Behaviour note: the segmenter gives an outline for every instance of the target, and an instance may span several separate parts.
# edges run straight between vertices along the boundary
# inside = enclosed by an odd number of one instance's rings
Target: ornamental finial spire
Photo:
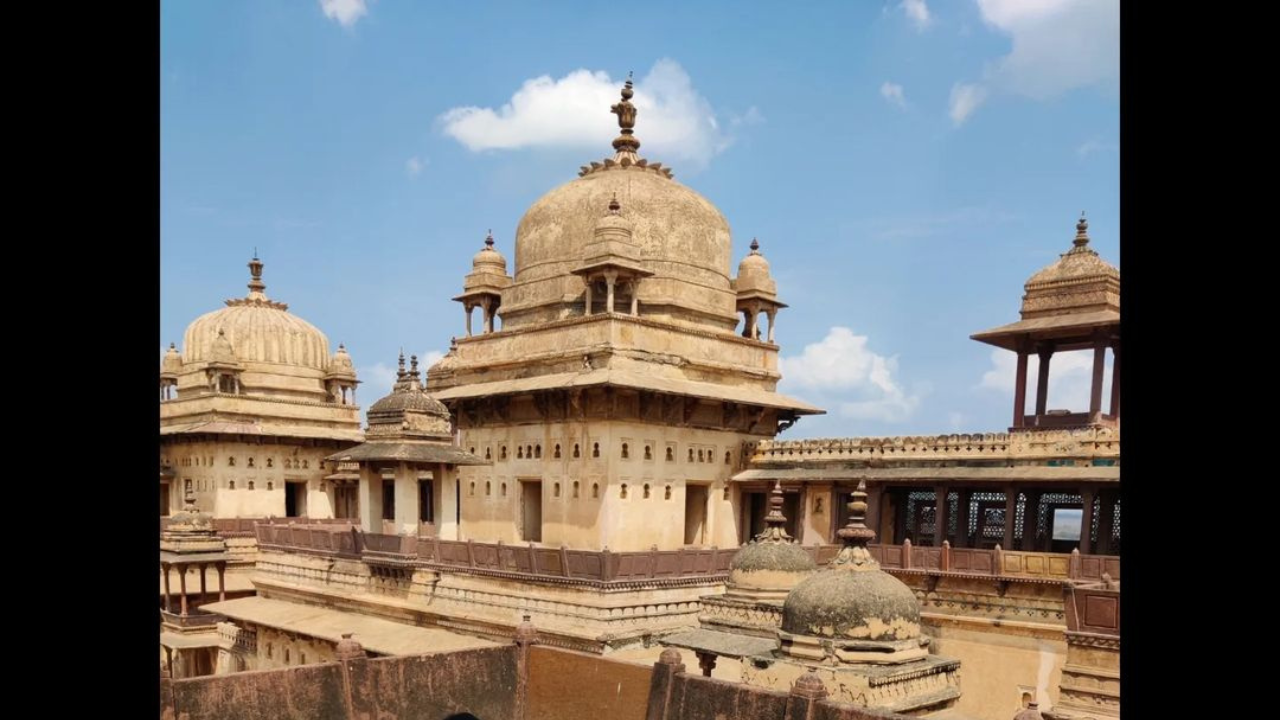
[[[837,556],[832,560],[830,567],[834,569],[865,570],[879,570],[879,564],[871,554],[867,546],[876,537],[876,533],[864,524],[868,507],[866,487],[866,479],[862,477],[856,489],[851,495],[847,508],[849,512],[849,519],[846,525],[837,532],[844,545]]]
[[[253,257],[248,264],[251,274],[251,281],[247,284],[251,294],[255,293],[262,294],[266,287],[262,280],[262,273],[264,265],[259,259],[255,248]]]
[[[755,542],[769,542],[778,544],[795,542],[785,529],[786,519],[782,512],[784,501],[783,492],[780,484],[780,480],[776,480],[769,499],[769,510],[764,520],[766,524],[766,529],[754,538]]]
[[[625,158],[633,162],[638,160],[637,152],[641,143],[634,135],[634,130],[637,112],[636,106],[629,100],[634,96],[633,84],[630,72],[627,80],[621,91],[621,101],[611,106],[611,112],[617,116],[621,134],[614,140],[612,144],[616,152],[615,161],[620,162]]]
[[[1087,246],[1089,242],[1089,237],[1087,232],[1088,226],[1088,222],[1085,216],[1085,212],[1082,211],[1080,219],[1076,225],[1077,233],[1072,245],[1078,247]]]
[[[495,241],[494,240],[491,229],[489,229],[484,244],[490,249],[492,249]]]

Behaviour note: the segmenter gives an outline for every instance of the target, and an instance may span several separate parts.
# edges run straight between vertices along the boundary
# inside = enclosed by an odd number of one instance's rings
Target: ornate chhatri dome
[[[896,664],[927,657],[927,640],[921,633],[919,604],[913,592],[902,582],[882,570],[866,546],[876,534],[863,523],[867,507],[864,479],[849,504],[850,516],[849,524],[838,532],[845,545],[827,568],[796,585],[785,601],[779,637],[782,651],[795,657],[853,662]]]
[[[1096,251],[1089,247],[1088,223],[1082,211],[1072,248],[1053,263],[1036,273],[1026,282],[1021,312],[1023,320],[1050,315],[1059,315],[1107,310],[1119,311],[1120,299],[1120,271],[1101,258]]]
[[[397,380],[390,394],[373,403],[367,411],[370,435],[386,432],[398,433],[406,431],[429,435],[448,437],[450,433],[450,413],[444,405],[425,392],[419,375],[417,355],[411,356],[411,370],[406,371],[404,355],[401,351],[398,362]]]
[[[625,221],[646,268],[654,273],[640,286],[640,304],[658,315],[667,314],[674,319],[731,330],[736,321],[734,295],[730,285],[730,228],[723,214],[704,197],[672,179],[671,170],[638,156],[640,141],[634,135],[636,110],[630,99],[634,93],[630,79],[622,91],[622,100],[611,108],[618,118],[622,133],[614,142],[615,156],[583,167],[579,178],[548,192],[528,209],[518,225],[515,247],[516,272],[513,285],[503,298],[504,328],[558,318],[567,304],[581,301],[583,281],[571,273],[584,259],[585,246],[593,241],[602,210],[615,198],[626,210]]]
[[[753,291],[771,297],[776,296],[777,290],[777,283],[771,276],[769,263],[759,251],[759,241],[753,237],[750,247],[750,252],[740,263],[735,285],[738,294],[745,294]]]
[[[231,349],[235,360],[244,363],[288,365],[323,371],[327,370],[330,360],[327,338],[319,329],[297,316],[289,313],[287,304],[267,299],[262,278],[263,263],[255,256],[248,265],[251,271],[248,294],[245,298],[225,300],[227,307],[202,315],[189,325],[184,335],[183,360],[185,365],[229,359],[218,355]]]
[[[747,590],[758,596],[776,594],[779,600],[799,582],[817,570],[814,560],[784,529],[786,519],[782,513],[783,494],[778,480],[769,499],[770,509],[765,519],[766,529],[736,553],[731,562],[728,582],[732,591]]]

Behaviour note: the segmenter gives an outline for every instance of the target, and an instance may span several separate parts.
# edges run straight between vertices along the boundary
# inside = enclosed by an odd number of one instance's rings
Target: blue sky
[[[244,293],[254,247],[266,264],[267,293],[348,347],[361,374],[363,405],[388,390],[397,351],[436,354],[463,331],[463,310],[452,301],[489,227],[510,263],[518,218],[541,194],[575,177],[579,165],[608,156],[617,123],[607,110],[628,70],[635,73],[642,155],[673,167],[676,178],[716,203],[732,227],[734,266],[757,236],[789,307],[778,316],[784,391],[825,407],[830,415],[804,419],[783,437],[1002,431],[1011,416],[1013,358],[968,339],[968,334],[1016,320],[1025,279],[1069,248],[1079,212],[1087,210],[1093,248],[1119,265],[1118,1],[1112,0],[932,0],[793,3],[423,3],[404,0],[232,0],[161,4],[161,345],[180,341],[187,322]],[[1055,358],[1050,407],[1087,406],[1087,357]]]

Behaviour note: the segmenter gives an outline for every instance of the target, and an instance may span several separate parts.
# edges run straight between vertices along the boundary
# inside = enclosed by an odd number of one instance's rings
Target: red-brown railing
[[[579,550],[541,546],[442,540],[438,538],[365,533],[355,528],[341,529],[329,527],[292,525],[285,526],[260,523],[255,527],[260,548],[322,555],[359,558],[368,562],[417,563],[432,567],[487,571],[535,576],[542,579],[564,578],[598,582],[615,582],[704,578],[708,580],[724,579],[736,548],[724,550],[695,548],[665,551],[622,552]]]
[[[940,547],[919,547],[907,542],[900,545],[870,544],[869,550],[883,568],[1011,577],[1081,581],[1101,581],[1105,572],[1115,581],[1120,581],[1120,556],[1056,553],[1009,551],[998,549],[953,548],[947,543]],[[839,552],[838,544],[806,547],[820,567]]]

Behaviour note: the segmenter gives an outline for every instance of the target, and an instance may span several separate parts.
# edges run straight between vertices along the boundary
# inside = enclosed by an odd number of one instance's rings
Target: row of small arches
[[[574,481],[571,485],[572,498],[576,499],[580,497],[580,481]],[[628,499],[629,487],[627,483],[621,483],[619,489],[619,498]],[[651,484],[646,483],[643,486],[643,499],[651,499],[653,489]],[[553,497],[558,498],[562,496],[562,486],[561,482],[554,482],[553,487]],[[591,483],[591,499],[599,499],[599,483]],[[672,485],[668,484],[664,486],[664,500],[671,500],[673,495]],[[491,480],[484,483],[486,496],[492,496],[493,484]],[[506,497],[508,493],[508,485],[505,481],[500,486],[500,497]],[[476,496],[477,483],[474,481],[470,483],[470,496]],[[724,496],[727,501],[729,495],[729,489],[726,485],[724,489]]]
[[[529,444],[522,446],[516,446],[516,459],[542,459],[541,444]],[[695,458],[695,448],[688,448],[688,462],[710,463],[714,461],[714,452],[709,449],[697,449]],[[630,459],[629,443],[623,442],[621,446],[621,459]],[[675,447],[666,447],[666,461],[675,462]],[[600,458],[600,443],[592,443],[591,457]],[[581,457],[581,446],[575,442],[572,449],[572,458],[576,459]],[[508,460],[508,447],[504,445],[499,448],[499,460]],[[644,445],[644,460],[653,460],[652,446]],[[553,450],[553,459],[562,459],[561,444],[555,444]],[[732,451],[726,450],[724,454],[724,464],[729,465],[732,461]],[[493,460],[491,448],[485,448],[484,460]],[[476,447],[469,448],[471,455],[476,455]]]
[[[197,492],[203,492],[213,489],[211,481],[207,481],[201,480]],[[256,485],[254,479],[247,481],[247,490],[256,490]],[[228,480],[227,487],[228,490],[236,490],[236,480]],[[192,490],[192,479],[186,479],[184,486],[184,490]],[[267,481],[266,489],[270,491],[274,489],[274,481]]]

